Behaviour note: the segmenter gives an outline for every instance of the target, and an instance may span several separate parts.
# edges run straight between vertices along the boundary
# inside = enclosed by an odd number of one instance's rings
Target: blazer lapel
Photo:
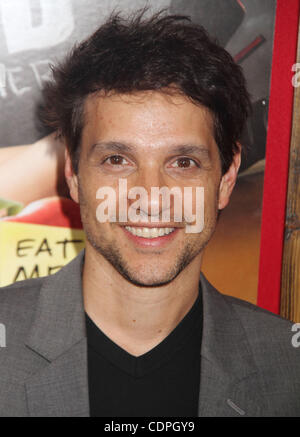
[[[36,417],[84,417],[89,416],[89,406],[87,364],[87,346],[83,300],[82,294],[81,275],[84,251],[79,256],[55,275],[46,278],[42,286],[35,316],[26,346],[34,352],[45,359],[45,365],[26,382],[26,390],[29,415]]]
[[[87,346],[84,338],[80,342],[73,346],[65,353],[49,364],[40,372],[32,377],[26,384],[26,393],[29,412],[31,417],[89,417],[89,411],[88,391],[86,355],[87,351]]]
[[[247,333],[229,300],[212,287],[212,286],[201,273],[201,282],[203,298],[203,335],[201,351],[200,390],[198,416],[203,417],[260,416],[264,401],[258,394],[262,392],[260,378],[247,338]]]

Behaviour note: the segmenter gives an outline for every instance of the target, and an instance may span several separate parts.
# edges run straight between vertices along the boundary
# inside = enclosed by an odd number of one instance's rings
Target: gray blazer
[[[6,347],[0,347],[0,417],[20,417],[24,416],[43,417],[89,417],[89,408],[87,363],[87,345],[81,283],[81,273],[84,251],[79,256],[53,276],[19,282],[0,290],[0,323],[6,327]],[[203,336],[201,354],[199,416],[237,416],[300,416],[300,348],[293,347],[291,341],[294,334],[291,330],[291,323],[248,303],[221,294],[201,275],[201,282],[203,293]]]

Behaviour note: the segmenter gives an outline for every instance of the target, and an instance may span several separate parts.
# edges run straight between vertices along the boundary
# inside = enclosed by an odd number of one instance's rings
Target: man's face
[[[172,95],[149,91],[132,95],[89,96],[85,105],[85,124],[82,137],[78,174],[72,174],[68,158],[66,172],[73,199],[79,201],[83,225],[87,238],[87,245],[110,263],[118,273],[133,283],[144,286],[152,286],[165,284],[171,281],[185,268],[192,263],[201,263],[202,251],[215,229],[218,208],[224,207],[228,201],[232,187],[227,183],[237,176],[234,171],[221,179],[221,165],[217,146],[214,138],[212,117],[206,109],[195,105],[181,95]],[[185,233],[186,223],[184,217],[180,223],[174,217],[174,199],[171,195],[170,222],[162,222],[162,201],[157,207],[156,223],[152,223],[151,206],[151,187],[177,187],[184,192],[184,187],[192,187],[194,204],[196,187],[204,187],[204,229],[197,233]],[[126,180],[128,190],[134,187],[144,187],[149,197],[136,212],[140,217],[140,222],[134,223],[129,219],[125,222],[120,222],[118,217],[119,199],[119,179]],[[101,201],[95,197],[99,187],[111,187],[116,193],[117,222],[100,223],[96,216],[96,210]],[[132,206],[134,199],[127,200],[127,207]]]

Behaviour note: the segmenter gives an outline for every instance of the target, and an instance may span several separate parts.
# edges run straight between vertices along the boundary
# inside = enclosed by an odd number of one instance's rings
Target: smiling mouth
[[[167,227],[163,228],[161,227],[157,228],[153,227],[154,228],[144,227],[135,227],[125,226],[125,229],[130,233],[135,236],[144,238],[148,239],[152,239],[160,237],[163,237],[170,234],[174,232],[175,228]]]

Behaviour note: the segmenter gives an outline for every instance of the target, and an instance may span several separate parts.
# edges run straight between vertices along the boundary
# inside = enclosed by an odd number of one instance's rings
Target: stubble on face
[[[134,285],[144,287],[156,287],[166,285],[174,280],[204,249],[210,240],[214,232],[216,226],[218,209],[218,200],[216,197],[215,208],[215,214],[206,222],[200,238],[194,234],[191,234],[189,239],[187,239],[179,253],[172,263],[164,272],[156,265],[154,266],[150,263],[144,266],[144,269],[134,270],[123,255],[117,241],[110,241],[106,236],[106,232],[101,230],[101,226],[97,226],[97,222],[92,220],[89,214],[89,207],[86,201],[86,197],[79,176],[78,179],[78,187],[81,218],[83,226],[88,242],[98,254],[106,260],[121,276]],[[152,254],[160,256],[160,250]]]

